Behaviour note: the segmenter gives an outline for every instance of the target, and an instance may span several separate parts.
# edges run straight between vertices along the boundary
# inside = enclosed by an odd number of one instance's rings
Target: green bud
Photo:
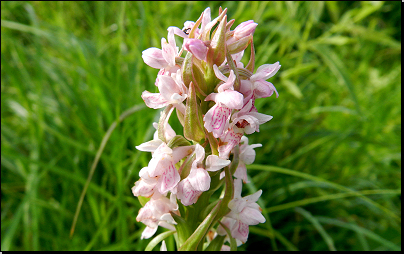
[[[199,102],[196,95],[195,87],[191,81],[190,86],[189,84],[188,97],[186,104],[184,124],[184,134],[185,138],[198,142],[205,138],[205,134],[203,126],[203,121],[199,106]]]
[[[209,52],[207,57],[212,57],[214,58],[209,61],[208,59],[207,62],[212,62],[212,65],[215,64],[219,66],[223,63],[225,59],[226,49],[226,32],[227,16],[224,16],[224,17],[220,22],[216,30],[214,31],[211,42],[211,49],[213,50],[213,54],[211,55],[210,56]]]

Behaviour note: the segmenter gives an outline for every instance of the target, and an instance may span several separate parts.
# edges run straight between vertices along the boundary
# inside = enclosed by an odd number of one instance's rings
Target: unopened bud
[[[194,56],[200,60],[206,60],[206,56],[208,51],[208,49],[202,40],[196,39],[186,39],[184,43],[184,47],[185,47],[187,51],[191,52]]]

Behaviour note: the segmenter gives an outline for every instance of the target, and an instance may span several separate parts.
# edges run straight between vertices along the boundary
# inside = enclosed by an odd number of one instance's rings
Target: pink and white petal
[[[184,179],[178,184],[177,193],[177,198],[180,199],[182,204],[186,206],[192,205],[192,204],[196,203],[199,197],[202,193],[202,192],[194,190],[192,186],[189,182],[188,179]]]
[[[183,38],[188,38],[188,35],[181,30],[180,28],[172,26],[171,26],[166,30],[172,29],[174,32],[174,34]]]
[[[160,69],[165,68],[163,67],[167,66],[167,63],[163,56],[162,51],[163,50],[154,47],[152,48],[150,48],[143,51],[142,54],[143,61],[148,65],[153,68]]]
[[[161,248],[160,246],[160,251],[167,251],[167,249],[166,244],[164,239],[162,242]]]
[[[157,185],[159,188],[159,192],[164,195],[169,191],[175,187],[181,179],[180,180],[180,176],[177,170],[174,165],[174,164],[170,163],[172,164],[164,171],[159,180]]]
[[[205,150],[201,145],[197,143],[195,146],[195,152],[194,150],[195,156],[194,164],[198,164],[202,163],[203,160],[205,156]]]
[[[176,93],[181,93],[181,92],[177,84],[174,79],[170,76],[164,75],[160,76],[159,77],[159,81],[158,86],[160,94],[168,101],[170,100],[172,95]]]
[[[167,63],[167,65],[171,67],[174,66],[175,66],[175,57],[176,55],[175,48],[174,48],[168,43],[167,42],[165,38],[162,38],[161,42],[162,48],[162,54]]]
[[[247,170],[245,164],[241,161],[240,161],[236,170],[234,174],[234,178],[235,177],[239,179],[242,179],[244,183],[248,183],[249,182],[247,178]]]
[[[189,182],[192,186],[194,190],[199,191],[205,191],[209,190],[210,186],[211,179],[208,173],[205,169],[201,168],[191,168],[191,170],[187,178]]]
[[[228,126],[231,113],[232,110],[226,107],[222,107],[218,104],[215,104],[205,115],[203,119],[205,123],[204,122],[204,127],[206,128],[208,132],[212,132],[213,136],[216,138],[220,137]]]
[[[247,240],[249,232],[249,226],[239,220],[238,219],[232,229],[231,234],[233,238],[238,239],[243,243],[245,243]]]
[[[257,202],[262,193],[262,190],[259,190],[253,194],[251,194],[247,196],[244,197],[245,200],[250,203],[254,203]]]
[[[170,46],[174,49],[176,48],[175,35],[174,37],[175,31],[173,28],[174,27],[170,27],[166,30],[168,31],[168,35],[167,38]],[[174,54],[174,58],[175,56],[177,54]]]
[[[260,223],[264,223],[266,220],[264,216],[262,215],[260,211],[249,207],[245,207],[241,213],[239,215],[240,220],[244,223],[248,225],[256,225]]]
[[[220,103],[231,109],[241,109],[243,106],[243,100],[244,98],[242,94],[236,91],[230,90],[226,90],[222,92],[221,92],[216,95],[216,99],[215,101],[216,103]]]
[[[239,144],[240,140],[243,135],[243,129],[238,128],[234,125],[232,128],[227,131],[224,135],[220,137],[221,143],[220,141],[220,145],[218,149],[219,153],[219,157],[227,159],[228,158],[231,151],[235,146]]]
[[[155,139],[141,144],[135,147],[137,149],[141,151],[148,152],[153,152],[164,142],[159,139]]]
[[[156,109],[164,107],[168,105],[169,104],[167,100],[159,93],[151,93],[147,91],[144,91],[141,96],[147,106],[150,108]]]
[[[277,99],[279,96],[279,95],[276,89],[272,83],[264,80],[258,80],[254,82],[254,94],[256,98],[263,98],[270,97],[273,93],[274,91],[276,94]]]
[[[227,166],[231,163],[231,161],[226,159],[221,158],[216,155],[209,155],[206,159],[206,163],[205,161],[207,171],[216,171],[221,169]]]
[[[147,183],[142,179],[139,179],[131,189],[134,196],[139,196],[150,197],[153,195],[155,187],[155,185],[151,185]]]
[[[179,162],[180,160],[189,155],[193,153],[194,151],[194,146],[181,146],[173,148],[173,154],[172,152],[173,158],[173,163],[175,164]]]
[[[217,65],[215,64],[214,63],[213,68],[214,72],[217,78],[225,82],[229,79],[222,73],[220,71]]]
[[[230,74],[225,83],[221,84],[218,88],[218,92],[221,93],[226,90],[234,90],[234,84],[236,77],[233,71],[234,70],[230,70]]]
[[[164,221],[170,224],[176,225],[177,224],[176,221],[175,221],[170,213],[164,213],[159,219],[160,221]],[[175,228],[174,229],[175,231]]]
[[[255,98],[265,98],[269,97],[273,94],[274,90],[270,88],[271,87],[267,84],[265,84],[270,82],[268,82],[263,80],[259,80],[255,82],[254,83],[254,94]]]
[[[260,147],[263,145],[261,144],[255,144],[253,145],[247,146],[240,155],[240,160],[241,160],[246,164],[248,165],[253,163],[255,159],[256,153],[254,149],[252,148]]]
[[[241,79],[240,82],[240,89],[239,91],[245,96],[243,97],[247,97],[252,94],[253,87],[253,83],[249,80],[245,80]]]
[[[281,66],[279,63],[279,61],[273,64],[265,64],[257,68],[256,74],[255,74],[251,76],[250,80],[266,80],[271,77],[275,75],[280,68]]]
[[[273,118],[273,116],[267,115],[261,113],[255,112],[250,112],[249,115],[250,115],[258,120],[258,124],[260,125],[269,121]]]
[[[216,97],[218,93],[212,93],[210,94],[206,97],[205,97],[204,101],[216,101]]]
[[[159,227],[152,227],[154,228],[147,226],[142,233],[141,238],[142,239],[147,239],[154,235],[158,228]]]
[[[211,23],[211,12],[209,7],[208,7],[204,10],[201,24],[201,30],[204,31],[206,26],[210,21]]]

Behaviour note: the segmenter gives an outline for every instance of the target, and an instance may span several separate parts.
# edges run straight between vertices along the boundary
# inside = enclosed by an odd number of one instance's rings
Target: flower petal
[[[221,169],[226,166],[227,166],[232,162],[229,160],[221,158],[216,155],[209,155],[206,159],[206,170],[209,171],[216,171]]]
[[[244,223],[248,225],[256,225],[260,223],[264,223],[266,220],[264,216],[262,215],[260,211],[249,207],[245,207],[241,213],[239,215],[240,220]]]
[[[141,96],[147,106],[150,108],[156,109],[164,107],[168,105],[169,104],[167,100],[159,93],[151,93],[147,91],[144,91]]]
[[[205,191],[209,190],[210,186],[211,179],[209,175],[205,169],[201,168],[191,168],[191,170],[187,178],[188,178],[188,180],[194,189],[194,190],[199,191]]]
[[[221,92],[216,95],[215,101],[216,103],[220,103],[231,109],[241,109],[243,106],[243,100],[244,98],[242,94],[236,91],[228,90],[224,90],[226,91]]]
[[[208,132],[212,132],[213,136],[216,138],[220,137],[225,129],[228,127],[230,115],[232,110],[226,107],[222,107],[218,105],[220,104],[215,104],[205,115],[203,119],[205,123],[204,122],[204,126]]]
[[[170,164],[165,170],[161,176],[158,182],[159,192],[164,195],[169,191],[175,187],[181,179],[179,174],[173,163]]]
[[[148,65],[153,68],[160,69],[165,67],[166,65],[167,67],[167,62],[164,58],[162,52],[162,50],[154,47],[152,48],[150,48],[143,51],[142,54],[143,61]]]
[[[257,68],[256,74],[255,74],[251,76],[250,80],[255,80],[253,81],[260,80],[266,80],[271,77],[275,75],[280,68],[281,66],[279,63],[279,61],[273,64],[265,64]]]

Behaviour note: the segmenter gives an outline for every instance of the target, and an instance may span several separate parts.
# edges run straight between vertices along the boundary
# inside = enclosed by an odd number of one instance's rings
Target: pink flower
[[[219,147],[218,149],[220,158],[229,158],[229,155],[232,149],[237,145],[238,145],[243,135],[243,130],[234,125],[226,131],[224,135],[220,137]]]
[[[275,92],[278,98],[279,95],[276,89],[272,83],[265,81],[275,75],[282,65],[277,62],[273,64],[265,64],[261,66],[257,69],[256,73],[251,76],[249,80],[241,80],[240,92],[246,97],[252,93],[255,98],[265,98],[271,96]]]
[[[155,185],[155,190],[164,195],[166,195],[168,191],[172,191],[177,185],[180,180],[180,176],[175,166],[176,163],[186,156],[190,154],[193,150],[190,146],[183,146],[172,149],[170,148],[163,142],[154,152],[152,158],[149,163],[148,167],[144,168],[139,172],[139,176],[147,183]],[[139,183],[139,189],[144,186],[144,184]]]
[[[258,24],[253,21],[254,20],[251,20],[243,22],[236,27],[230,34],[232,34],[232,35],[227,41],[227,43],[228,45],[233,43],[237,41],[246,37],[252,36],[254,32],[256,27]]]
[[[142,58],[146,64],[153,68],[159,69],[163,69],[169,70],[175,67],[175,57],[178,56],[178,49],[176,46],[174,35],[174,29],[169,28],[168,35],[168,44],[165,38],[162,38],[161,41],[162,49],[154,48],[154,47],[147,49],[142,52]]]
[[[183,45],[187,50],[188,51],[192,53],[197,59],[201,60],[206,61],[206,56],[208,51],[208,47],[206,46],[202,40],[196,39],[185,39],[184,41],[184,45]]]
[[[212,93],[208,95],[205,99],[205,101],[214,100],[216,103],[205,115],[203,119],[205,121],[204,126],[208,132],[212,132],[213,136],[216,138],[220,137],[227,128],[229,124],[230,116],[233,109],[241,109],[243,105],[243,95],[234,90],[235,73],[231,70],[228,78],[219,71],[218,67],[215,65],[213,66],[216,76],[221,80],[225,82],[218,87],[218,93]]]
[[[272,119],[273,117],[269,115],[261,114],[263,113],[254,112],[252,109],[252,100],[253,102],[252,98],[240,111],[235,113],[231,118],[232,122],[232,124],[236,125],[237,127],[243,129],[246,134],[251,134],[254,132],[259,132],[259,125],[260,125]]]
[[[230,164],[229,160],[222,159],[215,155],[209,155],[206,159],[206,170],[203,166],[203,161],[205,157],[205,153],[204,148],[200,145],[196,143],[194,153],[195,157],[189,175],[178,184],[177,193],[178,199],[180,199],[182,204],[187,206],[196,203],[200,195],[205,191],[209,190],[211,180],[210,176],[207,171],[216,171]]]
[[[141,239],[147,239],[151,237],[157,230],[158,226],[162,226],[166,228],[171,230],[175,230],[174,226],[171,225],[176,223],[172,216],[169,212],[172,211],[177,213],[178,207],[175,195],[171,193],[170,199],[164,196],[156,194],[152,196],[150,200],[146,203],[144,207],[140,209],[136,220],[143,223],[147,226],[142,233]]]
[[[181,71],[177,69],[177,72],[170,75],[158,75],[157,83],[159,91],[159,93],[151,93],[147,91],[144,91],[141,96],[144,101],[148,107],[156,109],[164,107],[168,105],[172,104],[176,107],[183,113],[185,112],[185,107],[182,102],[187,98],[187,89],[181,79]]]
[[[229,202],[228,206],[231,210],[224,218],[224,224],[229,227],[232,237],[239,240],[244,244],[247,240],[249,232],[249,225],[256,225],[259,223],[263,223],[267,220],[265,218],[261,213],[261,209],[257,203],[258,198],[262,195],[262,189],[253,194],[249,195],[245,197],[241,197],[241,192],[242,186],[241,179],[234,179],[234,198]],[[218,228],[218,234],[224,235],[225,233],[224,229],[220,225]]]
[[[262,147],[262,144],[258,144],[248,145],[248,138],[244,136],[243,136],[240,143],[243,143],[240,147],[239,163],[237,168],[234,174],[235,178],[242,179],[244,183],[248,183],[249,182],[247,178],[247,172],[246,165],[252,164],[254,162],[256,154],[254,148],[261,147]]]

